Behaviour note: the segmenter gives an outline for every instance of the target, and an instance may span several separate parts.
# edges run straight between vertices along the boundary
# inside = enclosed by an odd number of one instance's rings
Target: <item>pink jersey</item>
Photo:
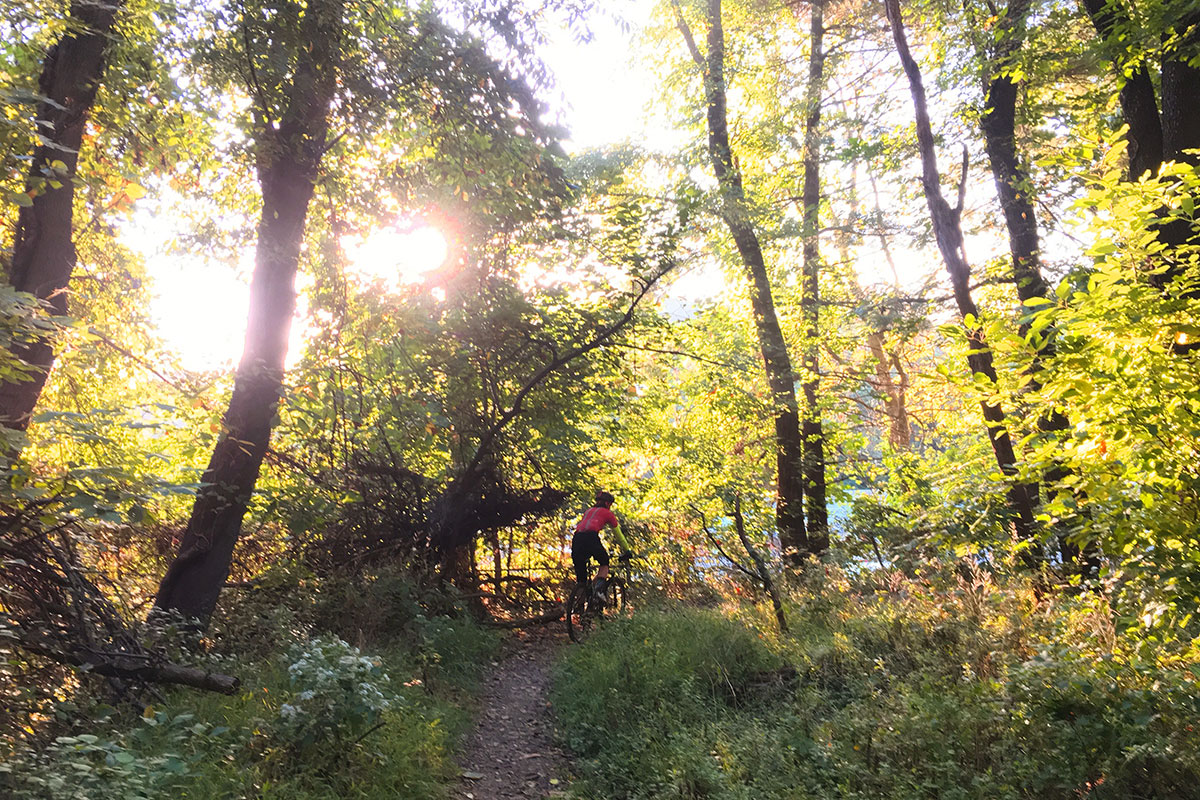
[[[594,531],[598,532],[606,526],[611,526],[619,529],[619,522],[616,516],[610,509],[600,506],[595,506],[587,510],[575,528],[576,532]]]

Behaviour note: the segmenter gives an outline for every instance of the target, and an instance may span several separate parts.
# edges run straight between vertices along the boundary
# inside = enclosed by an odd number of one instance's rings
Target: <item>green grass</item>
[[[575,797],[734,800],[936,798],[940,800],[1188,798],[1200,797],[1200,698],[1194,662],[1145,663],[1131,647],[1093,635],[1097,609],[1086,598],[1036,606],[1026,588],[911,582],[894,593],[865,593],[847,579],[837,585],[809,586],[788,605],[793,634],[780,637],[762,608],[728,608],[725,613],[684,609],[648,612],[606,627],[584,646],[570,650],[558,673],[554,698],[564,742],[577,755]]]
[[[400,689],[401,705],[382,716],[381,725],[360,741],[324,752],[305,752],[303,759],[289,754],[286,743],[272,739],[267,723],[278,715],[280,706],[291,694],[286,672],[276,665],[264,666],[260,678],[235,698],[181,696],[180,701],[192,707],[198,719],[239,732],[242,738],[236,753],[196,772],[195,779],[180,798],[232,797],[295,798],[301,800],[393,798],[403,800],[443,797],[458,773],[453,758],[455,742],[471,718],[463,705],[466,694],[446,687],[428,689],[412,652],[400,650],[382,654],[384,667],[395,681],[420,682]]]

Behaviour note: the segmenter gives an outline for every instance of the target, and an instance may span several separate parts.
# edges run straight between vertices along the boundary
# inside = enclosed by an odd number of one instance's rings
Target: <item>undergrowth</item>
[[[792,633],[779,636],[764,609],[731,606],[722,612],[685,609],[650,611],[607,626],[565,659],[556,681],[554,701],[564,742],[578,756],[574,795],[581,798],[845,798],[849,799],[1194,798],[1200,795],[1200,702],[1195,655],[1182,646],[1174,660],[1144,656],[1136,640],[1116,633],[1099,597],[1036,602],[1028,588],[997,586],[980,574],[967,581],[950,571],[936,580],[897,580],[880,592],[843,576],[808,584],[787,606]]]
[[[444,797],[459,773],[452,759],[456,740],[470,718],[466,706],[480,673],[497,646],[496,636],[455,611],[453,599],[422,593],[401,573],[352,582],[318,582],[298,571],[282,568],[267,575],[253,590],[225,602],[207,643],[210,667],[242,677],[243,688],[232,698],[180,690],[141,699],[144,705],[114,707],[97,702],[76,709],[70,724],[46,746],[21,746],[0,763],[0,796],[17,800],[206,800],[219,798],[400,800]]]

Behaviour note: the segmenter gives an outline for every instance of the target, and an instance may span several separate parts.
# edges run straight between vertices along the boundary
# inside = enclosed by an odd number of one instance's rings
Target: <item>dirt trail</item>
[[[500,800],[555,797],[564,794],[567,758],[554,744],[548,697],[551,669],[559,650],[568,642],[560,625],[543,626],[513,634],[505,644],[503,653],[484,685],[480,700],[480,714],[474,731],[467,737],[460,761],[464,771],[456,796],[478,800]]]

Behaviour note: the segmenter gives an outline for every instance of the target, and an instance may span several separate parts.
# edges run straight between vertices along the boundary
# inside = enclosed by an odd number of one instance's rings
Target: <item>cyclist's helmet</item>
[[[615,497],[612,494],[605,491],[597,491],[595,498],[595,504],[598,506],[610,505],[615,501]]]

